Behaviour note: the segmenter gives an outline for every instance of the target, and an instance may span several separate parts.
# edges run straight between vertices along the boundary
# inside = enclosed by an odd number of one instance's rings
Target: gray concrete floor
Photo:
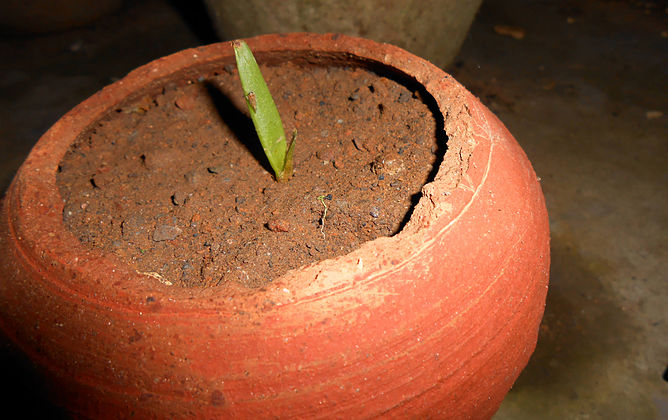
[[[536,352],[494,419],[540,418],[545,419],[639,419],[668,418],[668,383],[661,378],[668,364],[668,255],[665,242],[668,237],[668,116],[653,111],[668,114],[668,33],[668,9],[641,9],[624,2],[597,1],[575,2],[511,0],[486,2],[455,65],[454,75],[496,113],[523,146],[541,179],[550,216],[552,269],[545,316]],[[526,33],[522,40],[496,34],[493,28],[500,23],[520,27]]]
[[[550,215],[552,238],[552,271],[546,311],[536,352],[494,419],[668,419],[668,381],[662,376],[668,367],[668,255],[665,244],[668,234],[668,4],[664,1],[572,1],[486,0],[454,65],[448,70],[501,118],[523,146],[542,181]],[[176,50],[214,41],[206,28],[191,25],[167,2],[148,0],[128,4],[123,10],[88,27],[33,38],[2,37],[0,41],[0,190],[4,190],[36,139],[65,112],[92,93],[141,64]],[[38,410],[32,394],[17,384],[7,403],[28,405],[23,409]],[[508,25],[524,35],[520,40],[494,31],[495,25]],[[7,383],[24,374],[15,368]]]

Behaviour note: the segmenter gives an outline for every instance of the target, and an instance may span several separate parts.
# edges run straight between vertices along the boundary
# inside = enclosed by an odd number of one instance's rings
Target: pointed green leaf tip
[[[266,155],[278,181],[288,180],[292,174],[292,154],[294,143],[295,133],[288,147],[283,125],[278,111],[257,63],[248,45],[243,41],[233,41],[232,45],[234,49],[238,71],[247,105],[259,139]]]

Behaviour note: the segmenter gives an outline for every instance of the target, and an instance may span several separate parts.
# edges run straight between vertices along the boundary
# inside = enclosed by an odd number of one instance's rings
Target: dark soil
[[[433,176],[446,148],[443,130],[419,92],[396,81],[361,68],[320,67],[305,69],[292,64],[262,68],[289,134],[297,128],[294,177],[287,183],[275,182],[247,114],[236,70],[230,67],[217,75],[181,86],[167,85],[159,96],[147,97],[112,113],[73,145],[59,166],[58,183],[65,204],[63,216],[65,224],[83,243],[110,252],[142,273],[153,276],[164,283],[185,286],[210,286],[232,281],[251,287],[261,286],[297,267],[348,253],[370,239],[396,234],[407,220],[424,184]]]

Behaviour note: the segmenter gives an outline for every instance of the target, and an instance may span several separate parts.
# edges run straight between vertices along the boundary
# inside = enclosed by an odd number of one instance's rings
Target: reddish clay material
[[[202,289],[174,288],[122,265],[112,256],[84,247],[62,224],[63,203],[56,187],[57,165],[76,137],[94,127],[97,120],[130,100],[160,89],[167,82],[185,83],[235,62],[231,46],[226,43],[188,50],[152,62],[91,97],[58,121],[37,143],[8,190],[0,213],[0,327],[48,376],[53,399],[75,414],[90,417],[226,417],[365,418],[377,416],[458,418],[490,418],[533,353],[546,296],[549,261],[548,221],[543,196],[534,172],[523,151],[501,122],[463,87],[437,67],[396,47],[346,36],[296,34],[248,39],[260,62],[289,60],[379,68],[417,80],[434,97],[443,116],[449,148],[434,181],[423,188],[423,195],[406,227],[397,236],[370,241],[350,254],[290,272],[260,291],[229,287]]]

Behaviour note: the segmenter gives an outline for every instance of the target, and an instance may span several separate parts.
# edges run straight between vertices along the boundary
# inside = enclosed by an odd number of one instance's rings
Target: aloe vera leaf
[[[233,41],[233,46],[238,69],[244,95],[260,142],[278,181],[281,181],[290,177],[292,173],[292,164],[290,152],[290,162],[287,162],[288,155],[285,131],[280,116],[273,99],[256,61],[248,45],[243,41]],[[285,171],[286,162],[290,167],[290,171]]]

